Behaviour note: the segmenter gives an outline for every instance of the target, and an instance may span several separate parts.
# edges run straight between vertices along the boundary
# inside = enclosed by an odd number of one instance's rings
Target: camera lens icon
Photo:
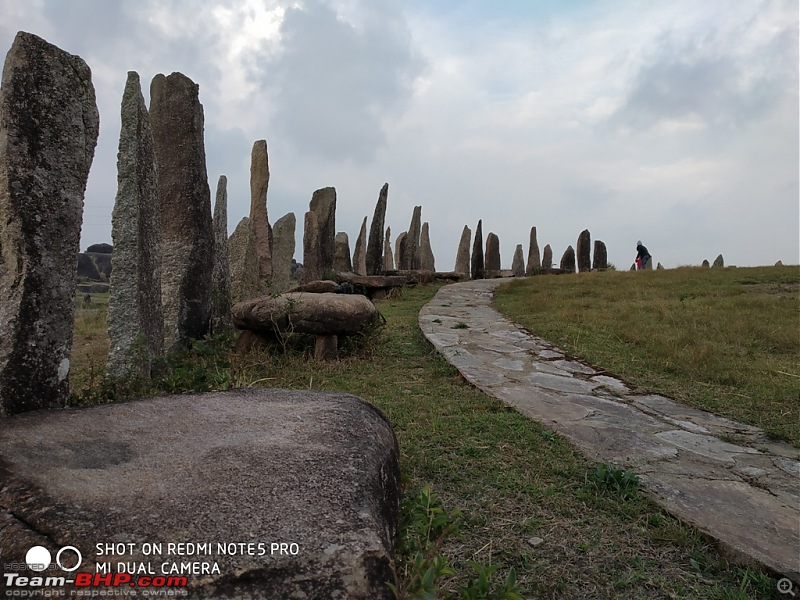
[[[32,570],[38,572],[46,570],[52,564],[52,557],[48,549],[42,546],[32,546],[26,554],[25,560],[28,567]],[[60,549],[56,555],[56,563],[60,569],[66,572],[71,572],[77,570],[80,566],[82,562],[82,556],[79,550],[73,546],[65,546]],[[74,565],[65,567],[65,563],[69,564],[73,561],[70,556],[74,552],[76,560]]]

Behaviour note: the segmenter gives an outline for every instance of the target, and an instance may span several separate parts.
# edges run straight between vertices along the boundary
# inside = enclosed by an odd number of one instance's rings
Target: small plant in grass
[[[639,477],[630,469],[626,470],[609,464],[601,464],[592,472],[592,479],[596,487],[606,491],[614,493],[626,498],[631,498],[635,496],[641,481]]]
[[[470,326],[463,322],[458,322],[450,328],[455,329],[468,329],[469,327]]]
[[[440,587],[441,578],[456,575],[456,570],[449,566],[448,559],[439,553],[443,543],[448,536],[457,534],[462,520],[462,513],[457,509],[448,514],[437,493],[431,490],[430,486],[425,486],[419,493],[406,496],[402,506],[398,534],[396,571],[401,585],[387,584],[397,600],[435,600],[439,598],[450,598],[464,600],[524,600],[516,586],[516,573],[512,567],[502,585],[492,581],[497,565],[487,566],[471,561],[467,564],[476,571],[476,575],[454,595]]]

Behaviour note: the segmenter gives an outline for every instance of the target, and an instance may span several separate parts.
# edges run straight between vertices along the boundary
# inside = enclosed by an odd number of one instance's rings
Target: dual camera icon
[[[32,546],[26,554],[25,560],[27,565],[31,570],[39,572],[46,570],[52,564],[52,557],[50,551],[46,548],[42,546]],[[82,560],[82,556],[79,550],[73,546],[64,546],[56,554],[55,561],[59,568],[66,572],[71,572],[76,570],[80,567]],[[74,565],[71,564],[74,558],[77,558]]]

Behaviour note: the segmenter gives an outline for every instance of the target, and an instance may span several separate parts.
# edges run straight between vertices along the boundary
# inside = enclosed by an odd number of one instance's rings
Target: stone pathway
[[[504,318],[491,305],[493,293],[501,279],[464,282],[443,287],[421,311],[418,322],[427,339],[475,386],[566,437],[590,459],[633,469],[655,499],[671,513],[718,540],[724,550],[758,562],[800,585],[800,451],[788,445],[769,441],[762,430],[689,407],[663,396],[642,392],[602,369],[571,359],[562,351]]]

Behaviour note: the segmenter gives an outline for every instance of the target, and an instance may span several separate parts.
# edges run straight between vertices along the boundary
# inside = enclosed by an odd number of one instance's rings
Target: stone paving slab
[[[426,338],[476,387],[564,435],[590,459],[635,470],[650,493],[666,510],[716,539],[735,558],[754,561],[800,585],[800,451],[789,445],[770,441],[760,429],[693,408],[661,395],[643,393],[603,369],[572,359],[560,349],[504,318],[491,307],[494,290],[502,280],[478,280],[444,286],[420,312],[419,323]]]

